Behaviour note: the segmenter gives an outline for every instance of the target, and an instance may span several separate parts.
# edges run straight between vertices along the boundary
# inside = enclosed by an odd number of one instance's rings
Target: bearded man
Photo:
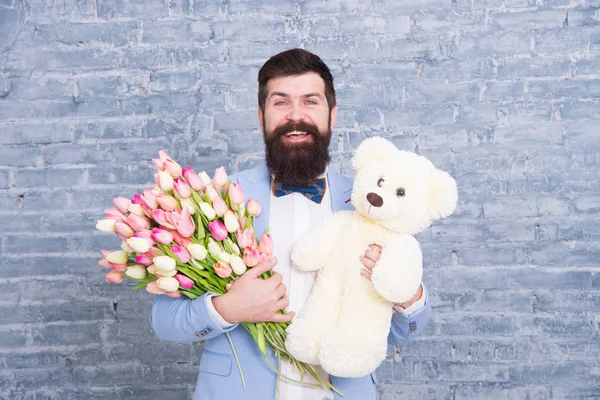
[[[271,370],[249,334],[240,322],[291,322],[306,301],[318,272],[304,272],[293,269],[290,257],[294,241],[316,223],[337,211],[353,207],[348,201],[353,182],[327,167],[331,157],[328,148],[337,117],[336,95],[330,70],[318,56],[302,49],[291,49],[271,57],[259,71],[258,116],[265,144],[266,162],[252,169],[239,172],[230,178],[244,187],[247,197],[257,199],[264,209],[256,221],[256,232],[261,235],[268,226],[274,241],[273,256],[247,271],[224,295],[207,294],[194,300],[156,295],[154,302],[150,322],[158,338],[169,341],[186,342],[206,340],[193,400],[276,399],[277,375]],[[415,338],[427,325],[432,312],[427,293],[422,284],[411,300],[395,306],[388,338],[390,344],[401,345]],[[376,377],[374,373],[360,378],[343,378],[329,375],[330,382],[344,394],[344,400],[376,400]],[[279,400],[341,400],[338,394],[330,390],[301,386],[282,379],[279,383]],[[373,243],[361,258],[364,268],[360,274],[369,280],[382,250]],[[299,379],[291,365],[277,361],[269,350],[272,365],[281,365],[281,372],[288,377]],[[243,386],[226,333],[231,335],[245,378],[247,390]],[[263,281],[259,275],[273,269],[272,277]],[[287,309],[287,314],[276,313],[281,309]],[[313,382],[305,377],[305,382]]]

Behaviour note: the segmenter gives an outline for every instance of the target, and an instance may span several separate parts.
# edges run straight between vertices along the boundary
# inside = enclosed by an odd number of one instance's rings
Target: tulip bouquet
[[[98,221],[96,227],[99,231],[115,233],[121,240],[121,249],[115,251],[103,250],[99,264],[110,269],[105,278],[109,283],[121,283],[126,277],[137,282],[133,289],[145,288],[150,294],[160,294],[176,298],[186,296],[191,300],[210,292],[223,295],[234,282],[249,269],[271,256],[273,245],[271,235],[266,231],[258,241],[254,226],[254,220],[261,212],[261,205],[251,198],[246,204],[243,189],[237,184],[229,181],[224,167],[216,169],[213,179],[205,172],[197,173],[189,166],[184,169],[164,152],[160,150],[159,158],[152,160],[157,170],[154,176],[155,186],[135,195],[130,199],[119,197],[113,200],[114,207],[106,210],[104,219]],[[243,323],[272,369],[282,378],[306,386],[316,385],[285,377],[268,359],[266,346],[270,347],[277,357],[293,364],[303,376],[308,373],[317,382],[316,386],[336,390],[313,366],[296,360],[284,349],[285,333],[288,323]],[[245,389],[245,382],[233,343],[227,333],[242,379]],[[272,275],[270,271],[261,276],[264,280]]]

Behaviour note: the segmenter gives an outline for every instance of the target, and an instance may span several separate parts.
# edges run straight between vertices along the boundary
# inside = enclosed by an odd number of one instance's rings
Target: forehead
[[[325,89],[325,84],[322,78],[317,73],[311,72],[305,74],[281,77],[270,79],[267,85],[267,96],[274,92],[281,92],[291,96],[300,96],[309,93],[319,93],[324,95]]]

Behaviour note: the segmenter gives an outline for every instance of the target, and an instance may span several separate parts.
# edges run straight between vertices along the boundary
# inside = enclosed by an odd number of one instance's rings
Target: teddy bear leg
[[[387,351],[387,335],[389,331],[389,322],[391,318],[391,310],[387,317],[380,318],[378,322],[377,318],[368,318],[354,319],[352,323],[346,323],[327,333],[323,341],[319,355],[320,363],[325,371],[335,376],[356,378],[364,376],[374,371],[385,358]],[[384,324],[386,318],[388,323]],[[383,313],[373,313],[379,315]]]

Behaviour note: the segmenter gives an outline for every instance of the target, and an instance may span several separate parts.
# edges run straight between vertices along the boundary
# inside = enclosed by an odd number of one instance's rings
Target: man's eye
[[[382,187],[382,184],[386,181],[382,178],[380,178],[377,182],[377,186]]]
[[[276,105],[282,105],[286,104],[285,101],[279,101],[274,104]]]
[[[316,102],[312,100],[308,100],[307,103],[308,104],[312,105],[316,105],[317,104]]]

